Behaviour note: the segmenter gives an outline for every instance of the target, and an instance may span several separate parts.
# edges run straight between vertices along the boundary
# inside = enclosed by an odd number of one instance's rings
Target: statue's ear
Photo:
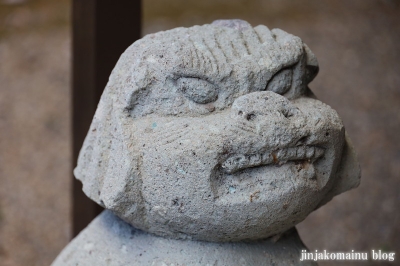
[[[109,156],[110,148],[112,144],[111,137],[112,116],[113,102],[110,93],[110,89],[106,87],[102,95],[91,124],[79,154],[77,166],[74,170],[75,177],[83,183],[83,190],[86,195],[100,205],[104,206],[100,199],[100,196],[105,174],[109,163]]]
[[[333,197],[346,191],[355,188],[360,184],[361,172],[359,164],[357,159],[357,155],[350,139],[346,131],[345,136],[345,143],[343,148],[341,161],[336,174],[336,179],[331,190],[327,193],[325,197],[321,202],[318,207],[323,205],[330,201]]]
[[[83,183],[83,190],[86,195],[97,203],[106,208],[111,210],[119,208],[120,202],[128,198],[135,201],[136,194],[140,193],[141,188],[138,165],[138,154],[133,135],[135,128],[134,121],[125,111],[126,101],[120,101],[121,96],[120,92],[115,89],[113,84],[108,84],[104,91],[87,135],[79,155],[77,166],[74,171],[75,177]],[[130,205],[125,202],[124,205]]]
[[[141,88],[146,87],[147,83],[147,69],[146,65],[140,65],[143,60],[139,60],[141,53],[137,43],[133,43],[121,56],[111,74],[109,80],[98,105],[90,127],[79,155],[77,166],[74,171],[75,177],[83,183],[83,190],[86,195],[100,205],[109,209],[113,209],[123,197],[122,194],[135,190],[138,183],[137,153],[133,137],[134,127],[134,122],[127,111],[131,102],[132,95]],[[135,182],[134,186],[131,182]]]

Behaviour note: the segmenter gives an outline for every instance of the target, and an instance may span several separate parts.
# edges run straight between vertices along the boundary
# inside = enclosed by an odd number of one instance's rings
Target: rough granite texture
[[[299,38],[278,29],[269,30],[266,26],[253,27],[246,22],[238,20],[220,21],[208,25],[180,28],[148,35],[133,44],[124,52],[112,73],[102,97],[80,155],[75,175],[83,184],[83,190],[92,199],[136,228],[162,236],[181,239],[194,239],[220,242],[263,239],[283,232],[305,219],[308,214],[338,194],[355,187],[359,184],[360,172],[355,153],[336,111],[315,98],[307,85],[318,73],[318,63],[313,53]]]
[[[275,243],[272,239],[247,243],[214,243],[198,241],[168,239],[155,236],[132,227],[107,210],[101,214],[67,246],[53,263],[52,266],[88,266],[101,265],[118,266],[122,265],[153,266],[168,266],[189,265],[194,266],[239,265],[244,266],[249,265],[276,265],[291,266],[300,265],[305,266],[318,265],[311,261],[300,262],[301,251],[306,249],[294,228]]]

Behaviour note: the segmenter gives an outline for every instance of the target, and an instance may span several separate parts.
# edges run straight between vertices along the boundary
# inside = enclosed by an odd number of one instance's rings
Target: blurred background
[[[351,250],[369,252],[373,249],[396,252],[395,262],[387,265],[399,265],[400,257],[400,32],[400,0],[358,0],[346,1],[324,0],[203,0],[143,0],[142,35],[181,26],[210,23],[215,19],[226,18],[240,18],[248,21],[254,26],[262,23],[270,28],[278,27],[303,39],[317,56],[320,64],[320,73],[310,85],[317,97],[337,110],[341,117],[358,153],[362,171],[362,179],[360,187],[337,197],[322,208],[314,212],[297,227],[305,244],[312,250],[347,251]],[[70,97],[71,65],[71,3],[67,0],[0,0],[0,266],[49,265],[71,238],[71,101]],[[386,265],[385,263],[367,262],[356,265]],[[319,265],[336,265],[338,262],[323,262]],[[353,265],[348,261],[342,265]]]

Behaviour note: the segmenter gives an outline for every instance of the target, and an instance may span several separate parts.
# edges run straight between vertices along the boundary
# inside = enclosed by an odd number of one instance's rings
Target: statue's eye
[[[276,93],[282,95],[287,92],[290,88],[292,84],[292,69],[283,69],[276,73],[273,77],[268,83],[266,87],[266,91],[271,91]]]
[[[178,80],[177,83],[182,93],[189,99],[195,102],[200,104],[204,104],[209,103],[215,101],[218,97],[218,91],[217,87],[208,81],[197,78],[189,78],[183,77]]]

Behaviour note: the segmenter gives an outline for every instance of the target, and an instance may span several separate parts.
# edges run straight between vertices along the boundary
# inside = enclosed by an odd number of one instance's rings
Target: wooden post
[[[119,57],[126,48],[140,37],[141,23],[141,0],[121,0],[117,1],[101,0],[73,0],[72,15],[72,108],[73,167],[75,167],[78,155],[88,130],[101,95],[111,72]],[[82,184],[73,177],[72,195],[73,199],[72,209],[73,229],[73,236],[75,236],[101,211],[101,207],[86,197],[82,191]]]

